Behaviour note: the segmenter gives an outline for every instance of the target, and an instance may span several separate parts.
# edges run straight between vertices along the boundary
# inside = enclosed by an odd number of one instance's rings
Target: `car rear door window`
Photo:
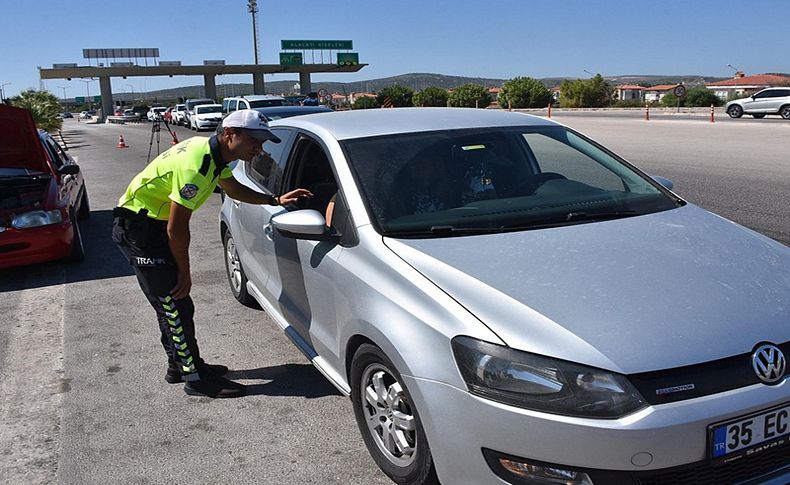
[[[60,169],[64,164],[64,160],[66,159],[66,155],[57,143],[48,136],[45,140],[45,146],[51,158],[56,169]]]

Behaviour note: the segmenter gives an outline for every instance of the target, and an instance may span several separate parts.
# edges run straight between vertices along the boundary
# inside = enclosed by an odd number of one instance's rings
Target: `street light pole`
[[[585,69],[583,69],[584,72],[589,74],[592,77],[594,77],[594,74],[591,72]]]
[[[132,84],[128,84],[128,83],[124,85],[127,86],[131,88],[131,101],[133,105],[134,103],[134,87]]]
[[[57,87],[63,90],[63,98],[62,98],[65,103],[66,97],[66,89],[69,87],[65,86],[59,86]]]
[[[5,98],[5,94],[4,87],[7,85],[13,84],[10,82],[6,83],[4,83],[0,85],[0,103],[2,103]]]
[[[257,12],[258,14],[257,0],[248,0],[247,4],[249,13],[251,13],[252,17],[252,21],[254,42],[254,61],[256,65],[259,63],[258,48],[257,21]]]
[[[86,87],[87,97],[89,105],[89,109],[92,109],[92,102],[90,101],[89,84],[94,81],[92,80],[94,79],[87,79],[89,80],[81,79],[80,81],[85,83]]]

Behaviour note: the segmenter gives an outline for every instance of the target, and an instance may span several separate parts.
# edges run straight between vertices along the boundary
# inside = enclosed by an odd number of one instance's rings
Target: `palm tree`
[[[47,91],[38,91],[30,89],[20,93],[19,95],[11,99],[11,104],[16,107],[26,109],[31,112],[34,122],[38,128],[51,132],[60,130],[62,126],[62,120],[57,117],[58,113],[61,111],[61,107],[56,96]]]

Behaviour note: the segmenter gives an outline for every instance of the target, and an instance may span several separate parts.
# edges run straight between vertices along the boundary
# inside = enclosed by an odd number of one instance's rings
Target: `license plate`
[[[725,463],[778,446],[786,445],[790,439],[790,402],[770,409],[761,411],[723,423],[718,423],[708,426],[710,458],[716,463]]]

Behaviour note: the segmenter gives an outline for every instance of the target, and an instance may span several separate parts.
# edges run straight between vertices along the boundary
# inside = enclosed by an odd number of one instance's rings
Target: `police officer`
[[[225,117],[221,132],[209,138],[195,137],[179,143],[157,157],[133,179],[114,210],[113,239],[133,267],[143,292],[156,312],[161,334],[161,342],[169,359],[165,380],[170,383],[184,382],[186,394],[222,398],[237,397],[246,394],[245,386],[221,377],[229,370],[226,366],[206,363],[201,359],[196,339],[193,319],[194,305],[189,295],[192,284],[189,257],[190,232],[189,225],[191,215],[209,198],[218,183],[230,198],[253,204],[286,205],[313,194],[304,189],[297,189],[278,196],[272,196],[251,190],[234,179],[228,162],[239,159],[249,161],[262,151],[262,142],[269,140],[277,143],[281,141],[269,129],[264,117],[255,110],[239,110]]]

